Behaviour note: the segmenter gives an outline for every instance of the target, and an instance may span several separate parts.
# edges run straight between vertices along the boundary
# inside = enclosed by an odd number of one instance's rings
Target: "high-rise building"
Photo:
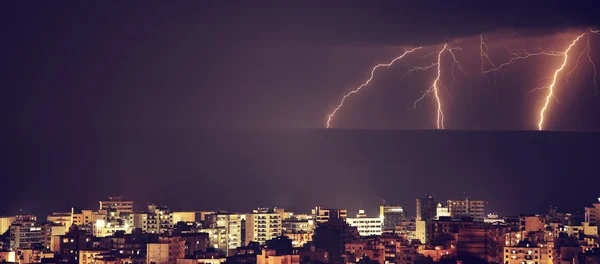
[[[10,227],[10,249],[14,250],[19,249],[33,248],[37,248],[43,246],[44,238],[42,235],[42,229],[38,222],[32,221],[15,221]]]
[[[311,210],[313,217],[316,221],[317,224],[325,223],[326,222],[333,218],[338,219],[345,220],[347,216],[347,210],[345,209],[330,209],[322,208],[319,206]]]
[[[417,198],[416,201],[416,220],[419,221],[427,221],[432,219],[436,216],[437,206],[437,202],[433,196],[429,195],[421,198]]]
[[[364,237],[369,236],[376,236],[382,234],[383,226],[382,218],[380,217],[373,218],[365,217],[358,217],[356,218],[347,218],[346,221],[350,226],[357,228],[359,235]]]
[[[132,213],[133,211],[133,201],[126,201],[122,199],[122,196],[110,196],[108,201],[99,201],[99,206],[100,204],[99,210],[104,211],[109,210],[107,209],[112,208],[120,212]]]
[[[219,212],[212,215],[206,215],[206,220],[209,226],[209,227],[216,228],[220,232],[224,233],[224,236],[220,238],[225,240],[223,241],[219,241],[219,245],[224,252],[229,252],[229,250],[237,248],[243,246],[242,235],[242,223],[246,216],[245,215],[225,212]]]
[[[403,207],[399,205],[380,205],[380,216],[383,220],[383,231],[391,232],[395,231],[396,227],[400,225],[405,218],[405,213]]]
[[[451,217],[456,219],[468,217],[473,219],[475,221],[484,221],[485,215],[484,209],[485,201],[479,200],[470,200],[469,198],[465,198],[461,200],[448,200],[448,206],[449,212]]]
[[[253,214],[246,214],[246,235],[245,240],[246,244],[251,241],[258,242],[263,245],[267,240],[273,239],[282,234],[282,223],[281,214],[269,209],[265,208],[260,208],[256,210],[253,210]]]

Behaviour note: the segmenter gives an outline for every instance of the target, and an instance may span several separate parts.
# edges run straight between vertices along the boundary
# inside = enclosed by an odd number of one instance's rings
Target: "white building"
[[[252,214],[246,214],[246,240],[244,244],[246,244],[251,241],[259,242],[260,244],[264,244],[268,240],[275,238],[282,234],[282,223],[281,214],[273,211],[266,208],[261,208],[254,210]]]
[[[360,236],[374,236],[382,234],[383,226],[383,217],[377,217],[375,218],[371,217],[359,217],[355,218],[346,218],[346,222],[352,227],[356,227],[358,231]]]
[[[434,218],[434,219],[438,219],[441,217],[450,217],[451,215],[448,207],[445,207],[442,203],[438,203],[436,210],[436,215]]]
[[[207,219],[211,226],[212,227],[216,228],[219,232],[224,234],[224,236],[219,237],[219,244],[226,253],[231,249],[234,249],[243,246],[242,235],[242,220],[246,217],[245,215],[230,213],[218,213],[216,214],[207,216]]]

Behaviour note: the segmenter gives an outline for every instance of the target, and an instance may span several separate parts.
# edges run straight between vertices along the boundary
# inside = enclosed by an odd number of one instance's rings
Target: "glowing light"
[[[441,59],[443,52],[447,50],[451,52],[451,48],[448,48],[447,42],[443,47],[438,53],[437,60],[437,75],[429,89],[425,91],[425,92],[420,98],[415,101],[413,105],[413,109],[415,109],[418,102],[425,98],[428,94],[433,92],[437,105],[437,118],[436,125],[438,129],[444,129],[444,117],[441,100],[439,94],[439,86],[443,87],[441,80]]]
[[[485,74],[493,72],[500,71],[500,69],[513,63],[516,61],[536,56],[563,56],[564,54],[563,52],[547,51],[542,51],[535,53],[530,53],[524,50],[523,49],[522,53],[517,53],[511,52],[512,58],[508,61],[492,68],[487,70],[482,70],[481,74]]]
[[[389,63],[376,65],[371,71],[370,78],[365,82],[355,89],[344,95],[337,107],[328,116],[326,127],[330,129],[330,124],[332,120],[335,115],[342,107],[346,99],[354,94],[358,93],[362,88],[366,86],[373,80],[375,71],[379,68],[382,67],[389,67],[394,64],[397,60],[399,60],[403,58],[407,55],[423,47],[417,47],[406,51],[401,55],[395,58],[391,61]]]
[[[571,49],[585,34],[586,33],[584,33],[580,35],[575,39],[573,41],[564,52],[564,59],[562,64],[555,72],[553,76],[553,80],[551,84],[548,86],[548,91],[549,89],[547,96],[546,95],[544,106],[541,108],[540,113],[540,118],[538,124],[538,129],[541,130],[543,129],[544,119],[544,115],[549,106],[550,98],[552,98],[554,94],[554,88],[556,84],[557,78],[559,74],[564,68],[566,65],[568,61],[568,53]]]

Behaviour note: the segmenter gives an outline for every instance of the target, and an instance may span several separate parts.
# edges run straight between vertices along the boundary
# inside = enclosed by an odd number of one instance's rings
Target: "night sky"
[[[600,119],[600,100],[594,88],[592,69],[584,55],[568,82],[562,78],[546,124],[550,131],[536,132],[537,112],[545,91],[526,92],[546,84],[562,58],[542,57],[520,62],[489,76],[490,83],[480,74],[480,33],[488,45],[491,59],[498,64],[509,59],[509,50],[564,50],[575,36],[599,25],[598,1],[496,1],[247,1],[8,1],[0,3],[0,71],[2,136],[0,215],[16,214],[19,209],[42,216],[52,211],[68,211],[71,206],[96,208],[98,200],[117,193],[140,203],[163,203],[177,210],[225,209],[235,211],[277,206],[305,212],[315,205],[349,208],[352,215],[360,206],[373,214],[381,200],[406,205],[413,216],[416,197],[429,193],[442,199],[461,198],[464,194],[489,201],[489,211],[511,214],[542,212],[549,204],[579,211],[600,197],[598,160]],[[449,91],[442,91],[447,131],[435,131],[435,104],[430,96],[412,110],[412,105],[436,76],[432,70],[405,75],[410,66],[432,64],[436,56],[423,57],[447,44],[462,48],[456,54],[470,76],[456,72],[456,82],[450,76],[451,57],[444,56],[442,79]],[[323,129],[327,114],[333,110],[343,95],[365,81],[374,65],[388,62],[409,47],[424,46],[421,52],[377,73],[375,81],[350,100],[337,115],[330,130]],[[589,33],[570,56],[577,57],[589,39],[591,56],[600,67],[600,35]]]

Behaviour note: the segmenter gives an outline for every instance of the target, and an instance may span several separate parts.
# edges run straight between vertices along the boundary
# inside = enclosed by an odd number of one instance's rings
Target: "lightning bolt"
[[[402,59],[407,55],[423,47],[417,47],[406,51],[401,55],[395,58],[391,61],[389,63],[376,65],[371,71],[370,78],[358,87],[344,95],[337,107],[327,116],[327,120],[326,127],[330,129],[330,124],[332,120],[335,115],[342,107],[346,99],[354,94],[358,93],[361,89],[369,84],[373,80],[375,71],[381,67],[389,67],[393,65],[396,61]]]
[[[573,40],[573,41],[564,52],[563,55],[564,59],[562,65],[554,72],[553,79],[552,83],[548,86],[548,93],[545,99],[545,101],[544,105],[541,109],[539,114],[540,118],[538,124],[538,129],[541,130],[543,129],[544,120],[544,116],[545,112],[549,106],[550,99],[553,97],[554,93],[554,88],[556,84],[557,78],[559,74],[564,68],[566,65],[568,61],[568,54],[571,49],[585,34],[586,33],[583,33]]]
[[[437,75],[432,84],[423,94],[420,98],[415,101],[413,105],[413,109],[415,109],[418,103],[425,98],[428,94],[433,93],[437,104],[437,122],[436,120],[437,129],[444,129],[444,117],[441,100],[439,94],[439,86],[443,87],[441,80],[441,61],[442,55],[444,51],[448,51],[452,54],[452,48],[448,48],[447,42],[443,47],[437,54],[437,63],[434,64],[437,66]]]
[[[590,46],[590,42],[589,37],[588,37],[586,45],[587,53],[587,57],[589,61],[592,66],[593,72],[593,76],[594,86],[596,93],[597,96],[599,96],[598,90],[597,77],[597,73],[595,64],[593,61],[591,56],[590,55],[590,50],[591,50]],[[598,33],[593,31],[592,31],[594,33]],[[600,32],[600,30],[597,31]]]
[[[482,70],[481,74],[485,74],[498,71],[504,67],[512,64],[516,61],[536,56],[563,56],[564,54],[563,52],[549,51],[542,51],[535,53],[530,53],[524,50],[523,49],[522,53],[518,53],[510,52],[513,57],[509,60],[506,62],[487,70]]]
[[[494,64],[489,57],[487,50],[488,50],[488,47],[483,40],[483,35],[480,35],[480,52],[481,64],[480,69],[483,74],[485,71],[485,66],[486,62],[492,66],[493,68],[497,68]]]

